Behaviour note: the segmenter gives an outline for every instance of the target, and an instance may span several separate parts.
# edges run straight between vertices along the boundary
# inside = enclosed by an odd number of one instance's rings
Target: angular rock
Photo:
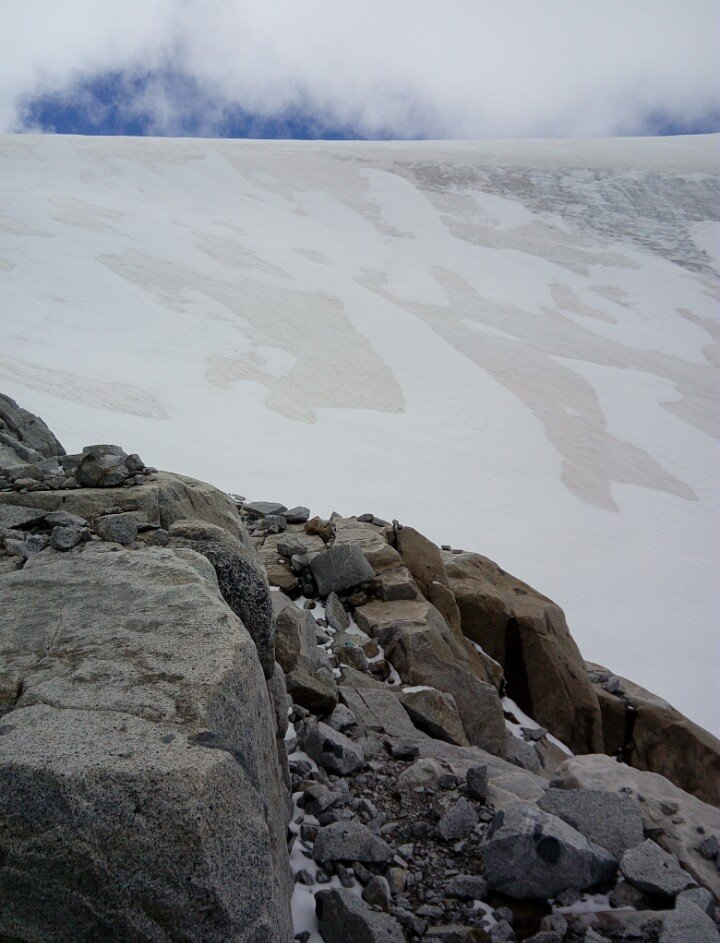
[[[310,511],[307,507],[297,506],[291,509],[281,511],[288,524],[297,524],[306,522],[309,519]]]
[[[446,891],[447,896],[457,898],[463,900],[483,900],[486,896],[489,890],[487,882],[483,877],[477,875],[461,874],[453,878]]]
[[[358,723],[352,711],[344,704],[338,704],[334,709],[327,721],[328,725],[337,731],[342,731]]]
[[[288,509],[280,503],[261,501],[257,502],[251,502],[243,504],[243,510],[248,511],[253,517],[262,518],[271,515],[281,515]]]
[[[362,896],[365,901],[371,905],[379,907],[385,912],[389,911],[392,904],[392,896],[389,884],[386,878],[378,875],[373,875],[363,889]]]
[[[430,736],[451,743],[462,746],[469,745],[463,728],[453,696],[426,686],[406,688],[398,694],[399,700],[416,726]]]
[[[104,540],[125,545],[133,543],[138,537],[138,529],[130,513],[120,513],[103,516],[96,521],[94,528],[97,534]]]
[[[549,599],[505,572],[492,561],[477,554],[445,552],[443,556],[450,585],[455,595],[461,616],[463,633],[503,666],[508,685],[508,692],[521,709],[577,753],[601,752],[603,748],[602,725],[598,701],[578,648],[571,636],[562,610]]]
[[[466,651],[436,609],[425,600],[388,602],[374,601],[354,611],[357,624],[385,647],[385,654],[404,682],[412,686],[431,686],[454,697],[465,734],[469,742],[498,755],[504,754],[506,734],[502,706],[496,690],[489,684],[479,679]]]
[[[573,789],[549,789],[538,801],[539,808],[562,819],[592,842],[604,848],[619,860],[624,852],[642,843],[644,837],[641,807],[634,797],[595,789]]]
[[[365,761],[364,754],[361,746],[356,744],[343,734],[323,722],[312,724],[304,739],[304,748],[306,753],[320,765],[331,772],[345,776],[361,768]]]
[[[125,464],[126,454],[120,447],[108,445],[98,445],[88,447],[83,450],[83,454],[74,472],[74,476],[80,487],[100,488],[116,487],[122,484],[131,475]]]
[[[336,518],[332,521],[335,539],[333,546],[338,547],[354,547],[359,548],[376,575],[397,566],[402,562],[399,554],[387,541],[384,530],[373,524],[360,522],[354,518]]]
[[[665,917],[658,939],[658,943],[718,943],[720,936],[717,925],[704,911],[690,902],[679,907]]]
[[[315,896],[319,929],[325,943],[405,943],[405,938],[401,926],[394,917],[372,910],[353,893],[345,889],[328,889],[319,891]]]
[[[59,510],[45,514],[43,520],[44,524],[51,527],[59,526],[64,527],[85,527],[89,523],[85,519],[76,514],[72,514],[64,510]]]
[[[316,715],[321,716],[332,712],[338,703],[338,688],[332,676],[319,672],[312,673],[301,664],[286,675],[286,682],[288,691],[293,701]]]
[[[285,841],[287,819],[275,746],[273,713],[251,638],[220,596],[210,563],[192,551],[157,548],[111,552],[99,541],[80,552],[36,558],[31,568],[0,577],[0,693],[11,689],[15,696],[0,723],[0,824],[3,852],[0,868],[0,937],[30,940],[141,940],[192,939],[215,943],[246,943],[252,938],[291,939],[290,901],[291,885]]]
[[[393,849],[382,839],[361,823],[357,821],[344,822],[340,821],[319,829],[312,850],[312,858],[321,864],[334,861],[382,864],[391,860],[394,856]]]
[[[439,834],[447,841],[454,841],[465,838],[471,833],[478,820],[478,814],[473,804],[462,796],[453,804],[441,818],[437,826]]]
[[[18,505],[9,504],[5,505],[0,505],[0,529],[7,528],[9,529],[18,528],[41,521],[44,516],[43,512],[32,508],[28,508]]]
[[[24,409],[8,396],[0,393],[0,432],[2,436],[0,444],[14,451],[19,461],[34,461],[38,458],[45,457],[61,456],[66,453],[60,443],[41,418]]]
[[[408,715],[401,705],[395,692],[380,682],[373,682],[369,679],[364,685],[343,683],[339,687],[340,697],[350,709],[361,727],[401,739],[415,736],[417,732]],[[343,682],[350,676],[350,671],[343,669]],[[351,677],[355,678],[358,673],[354,672]]]
[[[423,939],[429,943],[494,943],[487,931],[480,927],[472,927],[456,925],[450,925],[435,927],[430,927]]]
[[[542,767],[535,745],[524,740],[516,736],[508,731],[506,742],[506,750],[505,755],[508,760],[521,768],[525,769],[534,773],[541,773]]]
[[[325,616],[329,626],[337,631],[344,631],[348,629],[350,625],[350,619],[346,610],[343,604],[335,592],[331,592],[326,601],[325,612]]]
[[[310,567],[316,582],[320,595],[324,597],[330,594],[345,591],[373,578],[374,571],[358,546],[333,546],[312,559]]]
[[[677,896],[675,905],[677,909],[688,903],[694,904],[710,916],[714,917],[716,910],[716,904],[712,893],[705,888],[699,887],[693,887],[682,891]]]
[[[83,528],[75,526],[57,526],[53,528],[50,538],[50,546],[57,550],[66,551],[71,549],[77,545],[81,540],[83,535]]]
[[[536,897],[545,898],[553,897],[569,888],[583,890],[611,879],[617,868],[617,861],[605,850],[590,844],[584,837],[561,820],[529,805],[515,804],[496,814],[492,821],[486,842],[482,845],[482,854],[485,865],[485,876],[491,888],[514,898]]]
[[[694,884],[693,878],[681,867],[676,856],[669,854],[653,841],[648,839],[641,844],[626,851],[620,860],[620,869],[625,879],[644,893],[672,900],[682,891]]]
[[[624,792],[642,798],[640,805],[645,830],[668,852],[677,855],[683,868],[691,874],[699,884],[708,887],[720,900],[720,877],[713,861],[706,860],[700,853],[698,847],[701,834],[720,833],[720,809],[702,802],[694,796],[687,793],[660,775],[634,769],[603,755],[568,758],[555,772],[553,784],[570,790],[579,787],[600,788],[616,794]],[[678,812],[670,817],[665,813],[664,808],[676,808]]]
[[[488,768],[485,766],[473,766],[468,769],[466,775],[466,779],[468,790],[471,796],[484,802],[487,798],[488,778]]]

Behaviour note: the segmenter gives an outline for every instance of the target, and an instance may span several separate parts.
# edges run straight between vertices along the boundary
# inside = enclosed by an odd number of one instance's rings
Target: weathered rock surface
[[[342,889],[320,890],[316,896],[316,911],[321,934],[326,943],[405,943],[405,938],[400,925],[392,916],[369,909],[352,891]]]
[[[0,464],[8,465],[39,461],[43,458],[62,456],[66,453],[60,443],[41,418],[20,407],[17,402],[5,395],[0,394]]]
[[[661,698],[628,680],[614,675],[600,666],[587,662],[601,706],[606,753],[613,755],[620,754],[627,763],[640,769],[657,773],[664,776],[684,790],[713,805],[720,805],[720,740],[690,720]],[[618,684],[608,684],[610,677]],[[607,687],[617,690],[613,694]]]
[[[462,746],[469,745],[458,712],[455,700],[451,695],[426,686],[406,688],[398,694],[399,699],[416,727],[433,737]]]
[[[433,687],[454,697],[465,734],[469,742],[501,756],[505,748],[505,726],[501,703],[495,688],[486,681],[481,681],[473,671],[468,656],[438,611],[424,600],[404,601],[390,602],[374,601],[356,610],[355,617],[359,626],[384,646],[386,656],[407,685]]]
[[[589,680],[578,648],[570,634],[562,610],[549,599],[505,572],[491,560],[474,553],[453,554],[445,552],[443,557],[450,584],[457,600],[464,634],[503,666],[508,684],[508,693],[526,713],[546,728],[576,753],[603,752],[602,724],[597,697]]]
[[[627,795],[592,789],[577,788],[573,789],[549,789],[538,801],[538,806],[545,811],[560,818],[583,835],[590,841],[606,849],[619,860],[624,852],[643,842],[643,821],[640,803],[634,798]]]
[[[361,768],[364,764],[364,756],[362,748],[340,732],[324,723],[313,723],[305,735],[303,742],[306,753],[319,764],[331,772],[340,775],[347,775]]]
[[[680,892],[693,885],[693,878],[680,865],[677,856],[669,854],[653,841],[648,839],[641,844],[624,852],[620,861],[620,869],[625,879],[645,894],[667,898],[673,901]]]
[[[678,907],[665,917],[658,939],[658,943],[718,943],[720,939],[720,933],[714,921],[698,907],[692,904],[686,904]]]
[[[275,592],[270,595],[275,617],[275,657],[285,673],[288,690],[295,702],[318,714],[329,714],[338,703],[338,691],[326,653],[317,646],[315,632],[317,624],[309,611],[300,609],[283,594]]]
[[[333,861],[358,861],[364,863],[382,863],[390,861],[395,855],[390,845],[359,822],[337,822],[319,829],[312,851],[314,860],[323,863]]]
[[[604,789],[616,794],[625,791],[638,798],[645,828],[665,850],[677,856],[683,868],[691,874],[698,883],[708,888],[720,900],[720,878],[714,861],[706,859],[698,849],[704,836],[720,835],[720,809],[705,803],[684,791],[659,774],[637,770],[603,755],[589,755],[567,759],[554,774],[553,784],[570,789],[581,787]]]
[[[314,557],[310,563],[310,568],[314,577],[321,596],[326,596],[333,592],[342,592],[374,578],[374,571],[358,546],[333,546]]]
[[[285,847],[286,814],[275,742],[273,711],[252,640],[219,594],[215,574],[207,560],[192,551],[153,548],[135,551],[115,550],[99,544],[34,560],[22,570],[0,577],[0,681],[6,713],[0,722],[0,816],[3,852],[0,867],[0,934],[8,939],[67,941],[83,939],[251,943],[259,938],[285,943],[292,937],[289,908],[290,880]]]
[[[579,833],[559,819],[531,806],[518,804],[496,814],[491,824],[487,840],[483,846],[486,879],[492,888],[515,898],[553,897],[569,888],[585,889],[612,878],[617,868],[617,861],[607,851],[591,844]]]
[[[260,662],[266,677],[270,677],[274,669],[275,657],[275,623],[268,584],[252,550],[222,527],[203,521],[175,521],[169,528],[171,546],[186,546],[200,553],[210,561],[216,573],[220,590],[226,602],[239,617],[255,642]]]

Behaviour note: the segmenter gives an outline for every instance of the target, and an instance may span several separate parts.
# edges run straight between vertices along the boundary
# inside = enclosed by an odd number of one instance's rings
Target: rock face
[[[220,595],[214,571],[206,559],[192,551],[157,548],[127,551],[100,544],[37,560],[0,579],[1,683],[7,706],[0,739],[0,812],[3,852],[0,868],[0,935],[15,939],[62,941],[81,939],[134,940],[250,941],[260,938],[285,943],[290,939],[289,880],[284,839],[285,807],[275,744],[273,711],[252,640]]]
[[[34,463],[46,458],[64,456],[65,452],[60,443],[41,418],[20,407],[11,397],[0,394],[0,465],[10,466],[25,463]]]
[[[634,798],[624,794],[615,794],[601,790],[579,788],[575,789],[549,789],[538,802],[538,806],[545,811],[560,818],[583,835],[590,841],[604,848],[619,860],[624,852],[640,844],[643,840],[643,821],[640,803]]]
[[[626,679],[613,675],[606,668],[586,662],[600,702],[606,754],[621,756],[625,762],[640,769],[658,773],[705,802],[720,806],[720,740],[687,718],[661,698]]]
[[[611,879],[617,868],[617,861],[607,851],[591,844],[581,835],[561,820],[530,806],[516,805],[498,813],[493,820],[483,851],[486,877],[491,888],[516,898],[532,898],[551,897],[571,888],[582,890]]]
[[[510,696],[518,703],[519,707],[577,753],[603,752],[602,724],[598,699],[590,682],[580,653],[569,632],[562,610],[549,599],[505,572],[491,560],[474,553],[445,554],[444,558],[447,574],[458,605],[464,634],[503,666]]]

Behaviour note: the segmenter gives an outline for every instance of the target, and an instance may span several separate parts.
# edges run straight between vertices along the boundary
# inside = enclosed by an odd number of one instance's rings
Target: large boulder
[[[700,845],[704,837],[720,834],[720,809],[705,803],[678,787],[661,775],[635,769],[604,755],[589,755],[567,759],[554,773],[553,785],[572,790],[581,787],[606,790],[614,794],[628,794],[636,797],[639,801],[645,830],[667,851],[677,856],[683,868],[691,874],[697,882],[707,888],[720,900],[720,878],[714,861],[707,858],[700,852]]]
[[[497,692],[491,684],[480,679],[485,676],[482,661],[474,665],[467,652],[435,607],[423,600],[373,601],[355,610],[357,625],[385,647],[385,655],[407,685],[433,687],[454,697],[468,742],[498,755],[504,754],[506,734],[502,706]]]
[[[61,554],[47,550],[19,571],[0,577],[0,686],[6,693],[6,712],[0,723],[0,938],[68,943],[80,940],[186,940],[193,943],[249,943],[258,939],[286,943],[292,934],[289,904],[291,885],[285,844],[286,804],[276,749],[274,714],[253,642],[218,590],[216,575],[207,559],[190,550],[157,548],[130,551],[99,543]]]
[[[692,876],[682,868],[677,857],[665,851],[654,841],[648,839],[635,847],[625,851],[620,861],[620,869],[624,879],[645,894],[673,901],[680,892],[695,885]]]
[[[404,564],[408,569],[417,583],[422,593],[441,613],[450,626],[458,632],[461,628],[461,616],[454,594],[451,589],[440,550],[435,544],[412,527],[400,526],[395,529],[394,535],[396,547],[402,558]]]
[[[606,754],[621,755],[625,762],[640,769],[658,773],[670,780],[684,790],[713,805],[720,805],[720,740],[690,720],[661,698],[629,680],[612,674],[601,666],[587,663],[590,678],[594,684],[601,707]]]
[[[514,898],[549,898],[569,889],[584,890],[611,879],[617,870],[617,860],[605,850],[588,842],[586,838],[561,820],[531,805],[517,804],[497,813],[491,823],[482,851],[486,878],[491,888]]]
[[[455,700],[452,695],[427,686],[407,687],[399,694],[400,701],[416,727],[431,736],[451,743],[464,746],[469,744],[459,716]]]
[[[590,841],[606,849],[619,860],[624,852],[640,844],[644,837],[641,805],[635,798],[625,794],[612,793],[604,790],[583,788],[571,789],[553,789],[548,790],[537,803],[541,809],[562,819],[582,834]]]
[[[272,592],[271,597],[275,618],[275,657],[285,673],[288,691],[295,702],[319,715],[329,714],[338,703],[338,691],[327,653],[316,644],[316,622],[310,611],[301,609],[280,592]]]
[[[225,528],[199,520],[174,521],[169,530],[171,546],[186,546],[200,553],[208,559],[215,569],[221,593],[230,607],[240,618],[255,643],[261,665],[266,677],[272,677],[275,660],[275,624],[268,583],[254,553],[236,537],[229,533]]]
[[[359,548],[355,546],[334,546],[320,553],[311,560],[310,567],[319,592],[322,597],[334,593],[343,592],[370,580],[374,577],[374,571]]]
[[[58,457],[66,454],[60,443],[41,418],[20,407],[15,401],[6,395],[0,394],[0,467],[37,462],[44,458]]]
[[[507,573],[491,560],[474,553],[444,553],[444,560],[447,574],[458,605],[464,634],[503,666],[510,696],[516,701],[521,709],[577,753],[603,752],[602,722],[597,697],[589,680],[578,647],[570,635],[563,611],[549,599]]]
[[[394,568],[402,563],[400,555],[387,541],[387,529],[376,525],[370,522],[359,521],[355,518],[334,518],[332,522],[334,533],[333,547],[337,548],[346,547],[355,547],[359,549],[377,575],[388,569]]]

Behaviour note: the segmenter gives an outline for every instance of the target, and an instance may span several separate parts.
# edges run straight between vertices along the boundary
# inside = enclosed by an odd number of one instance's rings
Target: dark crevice
[[[507,623],[505,633],[505,649],[504,668],[508,694],[517,704],[521,710],[530,717],[534,716],[532,699],[524,655],[522,633],[517,619],[511,617]]]

